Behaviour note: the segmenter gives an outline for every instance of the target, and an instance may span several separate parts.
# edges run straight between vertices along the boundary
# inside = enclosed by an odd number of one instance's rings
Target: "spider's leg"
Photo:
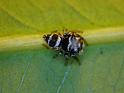
[[[50,49],[50,47],[46,44],[42,44],[42,46],[48,49]]]
[[[69,62],[69,57],[67,53],[64,54],[65,61],[64,65],[67,66]]]
[[[58,57],[59,55],[57,52],[53,57],[54,59]]]
[[[64,27],[63,32],[63,34],[68,32],[68,29]]]
[[[55,30],[50,33],[52,34],[58,32],[58,30]]]
[[[58,49],[54,51],[57,53],[53,56],[53,58],[57,58],[58,56],[63,54],[63,50],[62,52],[61,48]]]
[[[80,66],[81,64],[81,63],[78,57],[77,56],[73,56],[73,58],[77,61]]]
[[[70,32],[72,32],[76,34],[77,33],[83,34],[84,32],[80,30],[70,30]]]
[[[67,66],[69,62],[69,59],[67,58],[66,57],[64,65]]]
[[[82,37],[81,38],[81,42],[82,40],[84,45],[85,44],[87,47],[88,45],[88,44],[86,40]]]

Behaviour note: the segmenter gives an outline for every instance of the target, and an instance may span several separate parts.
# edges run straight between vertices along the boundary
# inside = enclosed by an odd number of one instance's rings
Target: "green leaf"
[[[62,0],[7,0],[0,0],[0,62],[0,93],[124,93],[124,46],[124,10],[124,0]],[[63,56],[60,56],[54,59],[53,58],[55,52],[49,49],[44,48],[42,45],[44,43],[42,39],[42,34],[49,33],[57,29],[60,33],[65,28],[72,30],[80,30],[84,32],[82,35],[86,40],[89,45],[86,48],[84,52],[80,54],[79,58],[81,62],[80,67],[75,60],[69,59],[74,62],[67,66],[63,66],[65,61]],[[110,43],[115,42],[112,44]]]

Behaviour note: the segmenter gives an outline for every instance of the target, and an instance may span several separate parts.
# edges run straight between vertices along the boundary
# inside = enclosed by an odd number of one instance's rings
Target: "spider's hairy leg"
[[[54,59],[58,57],[59,55],[57,52],[53,57]]]
[[[51,34],[56,33],[59,31],[57,30],[53,30],[55,31],[51,31]]]
[[[58,56],[62,54],[60,50],[56,50],[57,53],[53,56],[53,58],[57,58]]]
[[[67,66],[69,62],[69,57],[67,53],[64,54],[65,61],[64,65]]]
[[[69,29],[65,28],[62,30],[64,35],[64,33],[68,33],[68,30]]]
[[[81,64],[81,63],[78,57],[76,56],[71,57],[76,60],[76,63],[77,61],[80,66]]]
[[[46,44],[42,44],[42,46],[48,49],[50,49],[50,47]]]
[[[64,65],[67,66],[69,62],[69,59],[67,58],[66,57]]]
[[[85,45],[86,47],[88,44],[86,40],[82,37],[81,38],[82,41]]]
[[[85,32],[81,30],[69,30],[69,32],[73,32],[74,34],[78,33],[83,34]]]

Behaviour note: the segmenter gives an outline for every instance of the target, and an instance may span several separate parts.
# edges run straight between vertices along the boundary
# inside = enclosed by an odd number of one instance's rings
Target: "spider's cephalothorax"
[[[67,32],[66,34],[65,32],[62,38],[62,42],[61,47],[63,51],[64,49],[65,55],[70,56],[77,56],[81,50],[83,50],[85,46],[85,43],[83,37],[82,37],[78,34],[74,32]]]
[[[62,38],[60,33],[56,33],[52,34],[48,34],[43,36],[43,37],[46,42],[51,48],[58,49],[61,45]]]

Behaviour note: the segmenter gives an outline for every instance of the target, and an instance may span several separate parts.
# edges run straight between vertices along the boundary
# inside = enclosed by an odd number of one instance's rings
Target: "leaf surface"
[[[63,0],[46,0],[48,1],[42,0],[0,0],[0,49],[4,49],[2,46],[12,45],[13,48],[16,48],[14,51],[8,51],[9,49],[5,48],[7,51],[4,51],[0,52],[0,93],[124,93],[124,46],[123,30],[124,24],[124,0]],[[18,37],[28,36],[32,36],[33,34],[37,34],[37,35],[45,33],[49,33],[55,30],[62,30],[63,28],[74,29],[78,29],[82,31],[94,33],[97,29],[115,28],[118,27],[120,28],[117,32],[120,31],[122,33],[120,37],[112,38],[112,40],[116,42],[113,44],[104,44],[104,38],[107,43],[110,39],[106,39],[106,35],[104,35],[102,30],[97,30],[98,34],[94,38],[95,34],[91,35],[90,39],[86,33],[86,38],[89,43],[96,42],[101,42],[101,44],[86,47],[85,51],[79,57],[81,63],[80,67],[77,62],[71,59],[70,61],[73,61],[73,64],[69,64],[68,66],[64,66],[64,61],[65,63],[64,57],[60,56],[55,59],[53,59],[55,52],[39,45],[40,38],[33,43],[33,38],[28,39],[26,38],[19,38],[20,41],[31,40],[31,43],[26,43],[32,48],[26,47],[27,48],[22,47],[22,50],[18,50],[21,45],[18,45],[16,40]],[[7,37],[13,37],[11,38],[7,38],[8,41],[3,42],[1,38],[5,38]],[[103,39],[97,37],[100,35],[104,37]],[[107,37],[112,36],[110,31]],[[39,47],[34,47],[36,43]],[[110,30],[105,30],[105,34],[106,33]],[[20,46],[18,47],[14,47],[14,45]],[[117,31],[114,31],[115,36]],[[16,41],[7,42],[12,40]],[[12,39],[15,37],[16,39]]]

